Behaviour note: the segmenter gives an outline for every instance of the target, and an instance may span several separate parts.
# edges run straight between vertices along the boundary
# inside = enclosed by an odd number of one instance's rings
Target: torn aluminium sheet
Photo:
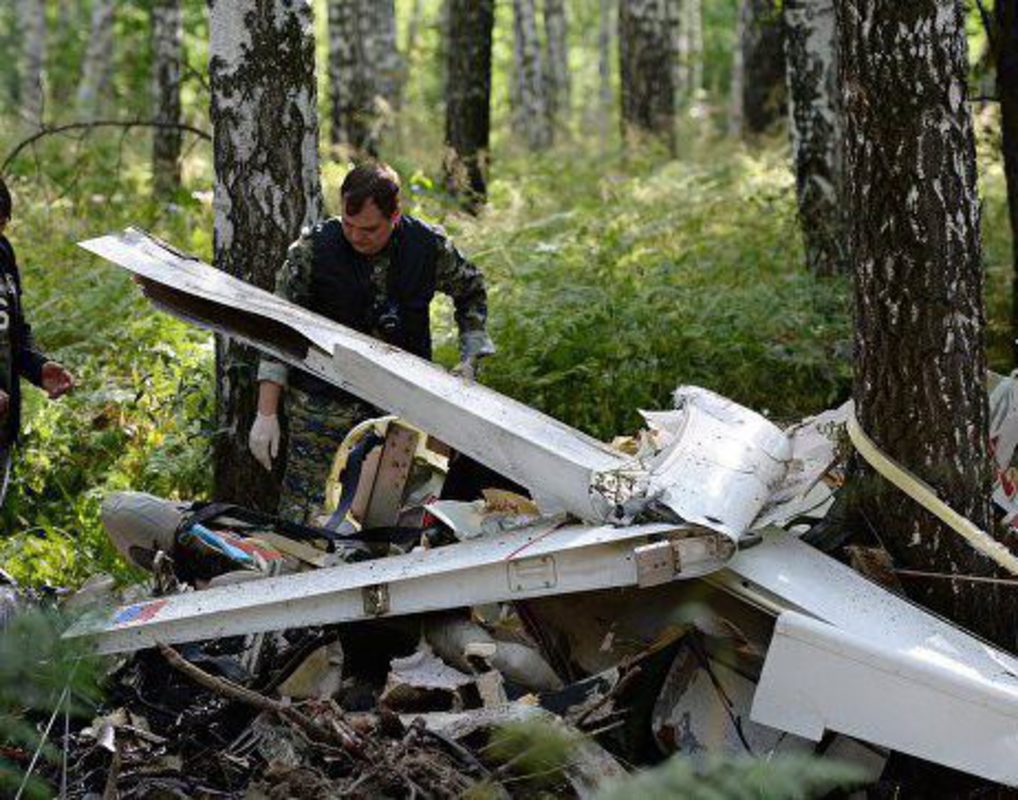
[[[783,474],[789,450],[781,432],[762,417],[703,389],[681,389],[669,422],[673,430],[667,445],[644,461],[635,460],[552,418],[478,384],[465,381],[424,360],[328,320],[178,252],[141,231],[131,230],[83,242],[80,246],[136,273],[150,299],[171,313],[249,343],[397,415],[530,490],[545,511],[565,510],[585,522],[627,524],[653,505],[671,521],[693,523],[730,539],[726,559]]]

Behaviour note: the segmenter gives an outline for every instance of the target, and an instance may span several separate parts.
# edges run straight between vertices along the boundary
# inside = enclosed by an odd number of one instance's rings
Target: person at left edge
[[[12,216],[13,206],[12,197],[5,183],[0,178],[0,430],[4,435],[0,437],[0,443],[5,439],[10,443],[17,437],[20,424],[20,377],[45,390],[50,399],[56,399],[71,390],[75,384],[73,376],[64,366],[48,358],[37,346],[30,326],[25,319],[21,301],[21,283],[14,248],[4,234]]]

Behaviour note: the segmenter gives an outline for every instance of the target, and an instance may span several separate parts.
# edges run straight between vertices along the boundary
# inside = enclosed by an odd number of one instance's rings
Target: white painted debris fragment
[[[684,386],[674,393],[675,410],[670,412],[642,412],[651,429],[659,432],[663,447],[642,464],[646,472],[637,481],[641,495],[672,511],[679,519],[724,533],[736,540],[745,533],[784,477],[791,451],[787,437],[778,427],[762,416],[716,394],[698,387]]]

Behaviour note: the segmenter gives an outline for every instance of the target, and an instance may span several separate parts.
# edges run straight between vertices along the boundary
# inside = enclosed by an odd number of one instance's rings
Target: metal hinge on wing
[[[729,537],[705,530],[695,535],[653,542],[634,548],[633,553],[637,574],[637,584],[642,588],[669,582],[677,578],[686,578],[712,571],[721,567],[734,554],[735,546]]]

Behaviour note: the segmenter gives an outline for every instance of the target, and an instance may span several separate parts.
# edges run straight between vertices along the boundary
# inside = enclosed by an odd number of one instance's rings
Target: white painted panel
[[[603,503],[595,507],[589,493],[594,474],[622,468],[630,462],[627,456],[567,425],[472,381],[468,382],[427,361],[335,323],[174,251],[140,231],[131,230],[82,242],[81,246],[141,276],[159,304],[193,321],[233,335],[324,378],[379,407],[396,414],[484,464],[531,489],[537,497],[550,498],[578,518],[592,522],[603,522]]]
[[[992,681],[974,665],[936,657],[936,651],[902,642],[893,648],[795,612],[786,612],[779,617],[752,707],[752,720],[818,741],[826,730],[842,733],[1012,786],[1018,785],[1018,692],[1013,681]]]
[[[200,640],[311,625],[345,622],[377,616],[365,607],[364,589],[385,584],[388,600],[387,617],[501,601],[633,585],[638,583],[632,550],[654,536],[685,533],[672,525],[658,524],[626,528],[573,526],[556,530],[534,527],[498,536],[392,557],[207,589],[134,604],[78,622],[67,636],[94,638],[100,653],[149,647],[157,641],[172,642]]]

